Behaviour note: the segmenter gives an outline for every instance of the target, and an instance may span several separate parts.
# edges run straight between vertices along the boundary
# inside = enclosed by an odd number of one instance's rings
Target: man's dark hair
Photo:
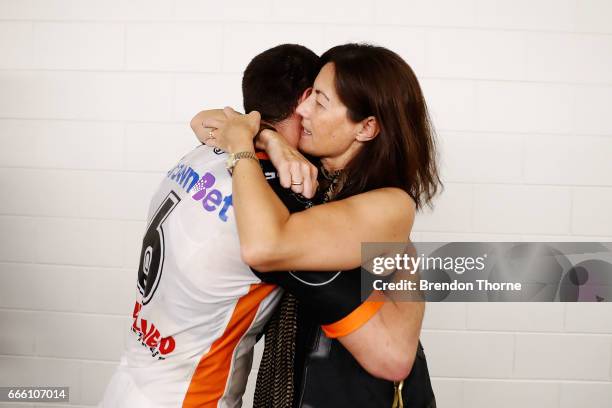
[[[263,121],[274,123],[284,120],[294,112],[298,103],[298,99],[308,87],[311,87],[321,67],[319,58],[314,52],[303,46],[295,44],[283,44],[267,50],[253,58],[244,71],[242,85],[244,109],[246,113],[255,110],[259,111]]]

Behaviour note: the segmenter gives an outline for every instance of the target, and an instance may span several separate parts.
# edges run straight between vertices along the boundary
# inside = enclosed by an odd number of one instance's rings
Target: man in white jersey
[[[133,311],[132,332],[118,368],[105,393],[101,407],[240,407],[251,365],[254,344],[276,304],[280,293],[274,285],[264,284],[241,259],[232,205],[231,177],[226,168],[227,154],[206,146],[199,146],[184,157],[166,176],[152,200],[148,216],[148,226],[144,236],[138,274],[137,297]],[[298,140],[301,119],[293,112],[304,92],[311,85],[319,69],[318,57],[305,47],[284,45],[268,51],[267,55],[287,62],[278,89],[269,91],[278,95],[275,105],[282,105],[283,98],[293,99],[283,108],[292,114],[268,118],[291,143]],[[287,199],[302,210],[308,203],[289,192]],[[263,168],[274,182],[279,183],[269,162]],[[257,66],[251,66],[251,75],[256,75]]]

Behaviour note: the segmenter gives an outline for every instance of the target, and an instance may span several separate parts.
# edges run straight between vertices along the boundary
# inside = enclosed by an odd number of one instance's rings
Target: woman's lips
[[[302,133],[306,135],[307,136],[312,136],[312,132],[305,127],[303,123],[301,123],[302,129]]]

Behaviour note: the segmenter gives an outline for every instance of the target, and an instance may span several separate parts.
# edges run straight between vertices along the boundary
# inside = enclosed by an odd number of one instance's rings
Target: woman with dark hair
[[[430,203],[440,185],[436,164],[435,142],[424,99],[416,76],[405,61],[388,49],[368,45],[346,44],[331,49],[321,56],[324,65],[315,81],[310,95],[296,110],[303,118],[299,149],[303,152],[320,158],[322,179],[318,197],[325,203],[291,215],[268,186],[254,155],[253,138],[261,130],[257,111],[242,116],[226,108],[227,120],[209,119],[205,125],[213,129],[210,142],[232,154],[233,198],[243,260],[261,272],[293,270],[323,271],[360,269],[362,242],[408,242],[416,210]],[[407,343],[406,360],[411,368],[402,388],[393,392],[393,383],[375,378],[361,369],[355,360],[370,373],[376,372],[376,359],[369,354],[373,348],[351,342],[351,334],[342,337],[342,345],[309,325],[306,317],[298,322],[299,332],[297,342],[296,370],[304,374],[296,384],[300,386],[293,405],[318,407],[333,406],[389,406],[393,399],[403,398],[405,407],[433,407],[435,403],[417,333],[406,334],[399,326],[394,341]],[[401,308],[388,301],[374,317],[387,322],[401,322]],[[273,131],[266,130],[261,133],[268,151],[287,149]],[[298,166],[291,166],[291,189],[300,194],[304,187],[304,174]],[[420,316],[417,323],[407,326],[420,330]],[[373,318],[363,326],[376,327]],[[358,272],[344,272],[352,274],[359,280]],[[382,351],[389,345],[380,344]]]

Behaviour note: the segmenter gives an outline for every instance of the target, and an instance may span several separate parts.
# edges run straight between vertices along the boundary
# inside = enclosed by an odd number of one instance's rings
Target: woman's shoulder
[[[369,202],[373,204],[375,203],[380,206],[398,208],[414,211],[416,210],[416,204],[414,200],[406,191],[396,187],[384,187],[355,195],[350,198],[361,204],[364,204]]]
[[[378,222],[388,224],[396,223],[398,227],[405,224],[412,225],[416,212],[416,206],[415,202],[409,194],[400,188],[389,187],[385,187],[354,195],[341,201],[345,202],[345,209],[350,209],[355,215],[361,219],[365,216],[373,222]]]

